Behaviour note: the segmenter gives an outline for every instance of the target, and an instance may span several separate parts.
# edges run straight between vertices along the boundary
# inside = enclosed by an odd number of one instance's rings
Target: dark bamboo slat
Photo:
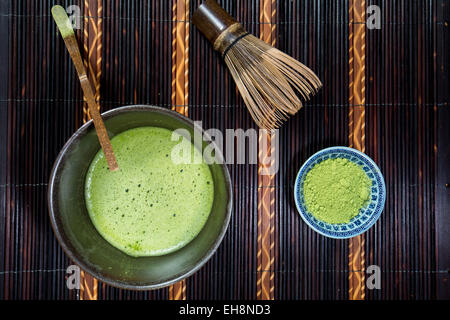
[[[6,178],[7,168],[7,150],[8,120],[6,111],[8,107],[7,99],[8,99],[8,81],[1,81],[0,84],[0,234],[4,240],[6,225],[7,192],[6,187],[7,180]],[[0,50],[0,73],[7,76],[9,67],[9,41],[6,41],[3,45],[3,50]],[[7,39],[9,32],[9,21],[6,19],[0,19],[0,39]],[[6,15],[9,11],[9,3],[3,1],[0,5],[0,15]],[[0,274],[0,299],[4,298],[5,277]],[[0,248],[0,261],[5,261],[6,250],[4,244]],[[1,266],[0,272],[6,269],[2,266]]]
[[[378,163],[385,176],[388,196],[384,212],[380,222],[366,234],[366,265],[378,264],[382,270],[382,286],[385,290],[367,290],[368,299],[436,299],[436,275],[441,272],[436,265],[436,210],[434,206],[436,163],[435,143],[437,139],[435,129],[437,125],[434,104],[439,102],[433,91],[433,85],[436,75],[433,67],[434,37],[435,29],[438,25],[433,17],[434,10],[439,10],[436,2],[419,2],[412,6],[402,2],[374,1],[370,4],[380,4],[384,18],[382,30],[375,32],[367,32],[367,77],[368,81],[366,130],[367,134],[366,152]],[[384,48],[382,55],[377,48]]]
[[[449,72],[450,34],[448,31],[448,22],[450,15],[450,6],[448,2],[443,0],[439,0],[433,13],[434,20],[437,22],[435,40],[435,47],[438,54],[434,67],[436,74],[434,82],[434,90],[436,97],[437,105],[436,103],[437,111],[434,115],[436,137],[438,141],[437,146],[436,183],[436,195],[434,207],[437,215],[436,219],[437,257],[437,269],[442,271],[437,275],[437,296],[441,299],[450,299],[450,256],[448,253],[448,244],[450,244],[450,217],[447,213],[450,206],[450,172],[448,163],[450,158],[450,128],[447,123],[450,118],[449,99],[449,89],[450,85]],[[447,20],[447,25],[443,22]]]

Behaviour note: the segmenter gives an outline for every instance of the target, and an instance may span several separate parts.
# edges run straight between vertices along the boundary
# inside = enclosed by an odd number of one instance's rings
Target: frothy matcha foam
[[[197,236],[206,222],[212,206],[214,195],[214,187],[211,173],[207,163],[193,164],[175,164],[171,159],[172,148],[181,142],[171,141],[172,131],[155,127],[141,127],[126,131],[116,136],[111,140],[119,166],[118,172],[110,172],[103,152],[100,150],[91,164],[86,179],[85,195],[88,211],[92,221],[99,233],[113,246],[132,256],[156,256],[170,253],[184,246]],[[200,152],[188,140],[184,139],[182,143],[188,143],[193,155]]]

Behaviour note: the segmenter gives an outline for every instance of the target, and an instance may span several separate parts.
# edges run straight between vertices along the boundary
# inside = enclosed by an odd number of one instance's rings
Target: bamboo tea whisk
[[[259,127],[267,129],[279,128],[285,120],[299,111],[303,107],[302,102],[297,93],[306,101],[321,88],[322,84],[318,77],[307,67],[293,58],[250,34],[214,0],[206,0],[193,15],[192,22],[206,37],[213,45],[215,50],[221,54],[226,63],[252,117]]]

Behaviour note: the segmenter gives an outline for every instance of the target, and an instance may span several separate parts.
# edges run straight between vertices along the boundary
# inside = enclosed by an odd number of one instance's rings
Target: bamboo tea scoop
[[[112,147],[108,134],[98,108],[94,93],[81,57],[76,37],[70,21],[64,8],[59,5],[54,5],[51,10],[53,17],[64,40],[67,49],[75,66],[81,85],[84,95],[87,101],[89,111],[95,127],[99,141],[105,155],[110,171],[114,171],[118,170],[118,166]]]

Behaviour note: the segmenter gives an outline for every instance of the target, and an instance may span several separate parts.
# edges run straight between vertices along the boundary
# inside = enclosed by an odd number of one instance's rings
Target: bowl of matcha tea
[[[59,242],[69,257],[83,269],[98,279],[116,287],[139,290],[155,289],[170,285],[194,273],[210,258],[220,244],[229,223],[232,205],[230,176],[220,152],[204,131],[187,118],[171,110],[150,106],[129,106],[115,109],[102,114],[120,170],[110,171],[104,154],[100,147],[92,122],[88,122],[77,131],[66,144],[57,158],[51,174],[48,193],[48,200],[51,223]]]
[[[386,191],[384,179],[379,169],[373,160],[363,153],[355,149],[346,147],[332,147],[320,151],[309,158],[300,169],[295,181],[294,196],[296,206],[303,220],[315,231],[330,238],[342,239],[354,237],[363,233],[373,226],[383,212],[386,196]]]

